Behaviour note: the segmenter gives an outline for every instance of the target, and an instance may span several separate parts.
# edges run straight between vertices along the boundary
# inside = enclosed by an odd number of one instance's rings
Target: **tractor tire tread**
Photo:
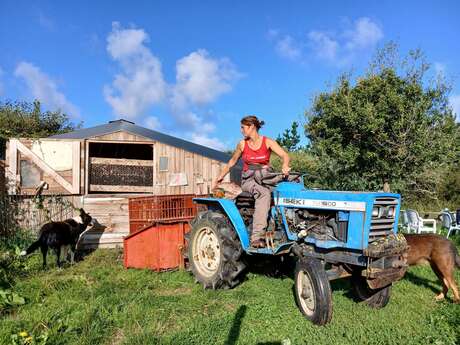
[[[188,247],[188,255],[190,263],[190,267],[195,279],[202,283],[204,288],[219,289],[229,289],[235,287],[239,282],[239,278],[242,274],[246,266],[243,261],[243,250],[238,237],[233,227],[226,216],[220,212],[212,211],[207,211],[199,214],[191,223],[192,229],[187,237]],[[200,224],[200,222],[205,222],[212,226],[213,230],[219,239],[220,243],[221,257],[221,263],[217,273],[210,278],[202,277],[194,266],[191,253],[192,249],[191,244],[194,234],[194,228]]]

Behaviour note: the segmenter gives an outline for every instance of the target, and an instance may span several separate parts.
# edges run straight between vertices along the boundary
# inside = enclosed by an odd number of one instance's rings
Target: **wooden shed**
[[[136,125],[132,122],[121,119],[101,125],[36,140],[26,139],[10,139],[7,145],[5,160],[9,194],[34,194],[38,185],[44,181],[49,186],[42,194],[61,194],[70,198],[76,207],[82,207],[98,220],[104,230],[91,233],[86,239],[86,245],[111,247],[122,244],[122,238],[129,233],[128,198],[137,195],[206,194],[210,192],[212,182],[230,157],[228,154],[200,145]],[[241,170],[240,166],[233,169],[227,180],[238,181]]]

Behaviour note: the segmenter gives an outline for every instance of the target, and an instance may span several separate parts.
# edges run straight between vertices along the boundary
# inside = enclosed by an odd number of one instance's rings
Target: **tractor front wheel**
[[[238,237],[228,219],[225,215],[219,212],[212,211],[208,211],[201,214],[193,221],[188,243],[188,257],[190,264],[190,268],[196,280],[206,288],[218,289],[219,288],[232,288],[238,284],[245,266],[242,260],[243,251]]]
[[[385,307],[388,303],[390,299],[391,293],[391,284],[385,287],[378,289],[371,289],[368,285],[366,280],[361,274],[361,270],[357,270],[352,273],[351,281],[352,287],[354,291],[354,294],[358,300],[366,304],[372,308],[379,309]]]
[[[295,294],[297,305],[306,318],[316,325],[324,325],[331,321],[332,315],[332,294],[330,284],[324,268],[319,260],[312,258],[302,258],[297,261],[295,272]]]

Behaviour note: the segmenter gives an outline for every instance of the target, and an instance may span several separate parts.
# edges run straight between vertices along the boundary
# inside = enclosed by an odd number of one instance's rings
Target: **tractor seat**
[[[248,207],[253,208],[255,203],[255,200],[252,194],[248,192],[241,192],[235,199],[235,203],[238,208],[244,207]]]
[[[247,198],[254,199],[252,194],[250,192],[246,192],[244,191],[239,194],[238,195],[236,198]]]

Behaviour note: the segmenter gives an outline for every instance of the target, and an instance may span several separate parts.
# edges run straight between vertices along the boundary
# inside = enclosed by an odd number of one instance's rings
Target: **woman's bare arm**
[[[290,162],[290,158],[288,154],[276,141],[269,138],[266,138],[267,146],[281,158],[282,158],[283,162],[282,167],[282,172],[284,175],[288,175],[290,170],[289,164]]]
[[[230,170],[238,161],[242,154],[242,150],[241,146],[242,142],[239,142],[237,145],[235,150],[231,158],[228,162],[224,167],[214,182],[212,187],[213,191],[216,187],[218,183],[222,182],[223,178],[227,175]]]

